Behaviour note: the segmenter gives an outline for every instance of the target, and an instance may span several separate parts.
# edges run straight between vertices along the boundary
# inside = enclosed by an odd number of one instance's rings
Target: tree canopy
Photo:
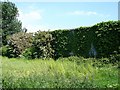
[[[18,18],[18,10],[14,3],[7,1],[6,2],[2,2],[1,4],[2,8],[2,33],[1,31],[2,35],[2,44],[5,45],[7,44],[7,36],[11,35],[17,32],[20,32],[22,29],[22,23],[18,20],[17,16]]]

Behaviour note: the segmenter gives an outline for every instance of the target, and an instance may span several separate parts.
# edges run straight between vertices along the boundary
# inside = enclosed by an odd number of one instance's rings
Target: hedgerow
[[[16,57],[20,55],[21,53],[24,57],[35,58],[40,58],[47,57],[51,57],[56,59],[60,57],[78,56],[89,57],[99,57],[97,58],[106,57],[110,57],[112,54],[113,58],[115,56],[113,55],[120,54],[120,44],[119,40],[120,34],[120,21],[110,21],[106,22],[102,22],[97,24],[90,27],[81,27],[73,29],[60,30],[50,31],[52,32],[44,31],[40,31],[35,33],[34,36],[31,37],[29,33],[24,34],[22,33],[12,35],[10,39],[9,40],[11,43],[7,45],[11,46],[13,51],[18,52],[18,53],[16,56]],[[32,38],[34,39],[30,42],[29,43],[30,38]]]
[[[58,30],[51,32],[54,38],[55,38],[53,43],[52,44],[53,47],[55,51],[55,56],[56,58],[60,57],[64,57],[74,55],[88,57],[92,56],[97,57],[108,57],[112,54],[113,55],[116,53],[120,53],[120,45],[119,41],[120,33],[119,35],[120,29],[120,21],[107,21],[109,22],[105,22],[99,23],[93,26],[89,27],[82,27],[74,29],[68,30]],[[92,55],[90,55],[90,51],[91,53]],[[93,51],[90,50],[95,50]]]

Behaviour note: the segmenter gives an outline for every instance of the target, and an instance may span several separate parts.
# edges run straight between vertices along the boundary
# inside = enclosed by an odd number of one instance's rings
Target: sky
[[[19,11],[19,15],[18,19],[21,20],[23,29],[24,27],[28,29],[28,32],[35,32],[39,30],[43,31],[50,30],[66,29],[70,29],[77,28],[83,26],[91,26],[97,23],[104,21],[114,20],[118,20],[118,2],[14,2],[17,7]]]

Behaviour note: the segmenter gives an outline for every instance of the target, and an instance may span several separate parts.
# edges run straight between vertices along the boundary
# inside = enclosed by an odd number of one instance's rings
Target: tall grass
[[[95,60],[91,59],[87,59],[75,57],[63,58],[61,58],[56,61],[52,60],[54,59],[39,60],[41,59],[32,60],[14,59],[16,58],[9,59],[5,57],[2,57],[2,72],[3,78],[2,76],[3,86],[5,88],[103,88],[118,87],[118,70],[116,66],[108,65],[107,65],[103,67],[97,67],[93,66],[94,62],[93,61]]]

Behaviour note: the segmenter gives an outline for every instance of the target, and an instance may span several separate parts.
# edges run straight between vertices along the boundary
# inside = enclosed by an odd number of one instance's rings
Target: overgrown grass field
[[[76,57],[60,58],[57,60],[56,61],[52,59],[41,60],[39,59],[34,60],[16,59],[15,58],[9,59],[5,57],[1,57],[2,59],[2,78],[3,88],[116,88],[119,86],[118,81],[118,70],[117,65],[107,64],[102,63],[95,59],[91,58],[86,59],[81,57],[82,58]]]

